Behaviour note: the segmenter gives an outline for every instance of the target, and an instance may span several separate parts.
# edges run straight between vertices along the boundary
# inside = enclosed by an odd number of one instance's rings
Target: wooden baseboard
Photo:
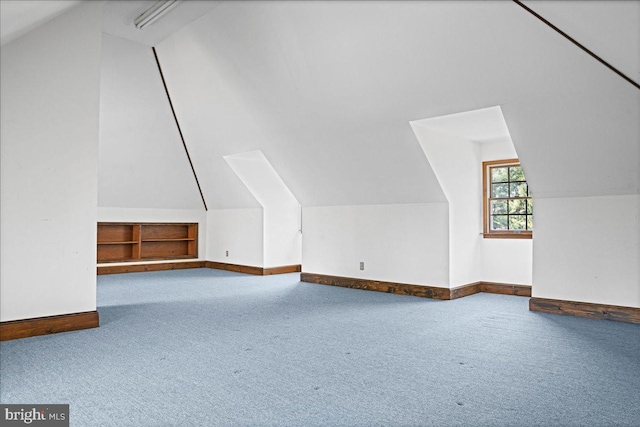
[[[299,272],[301,271],[301,265],[292,265],[267,268],[251,266],[223,263],[220,262],[206,261],[206,267],[216,269],[236,272],[257,275],[269,275],[290,273]]]
[[[500,283],[490,282],[486,282],[482,281],[484,282],[480,282],[479,288],[479,292],[520,296],[531,297],[531,291],[532,287],[529,285],[523,285]]]
[[[364,279],[342,277],[308,273],[301,273],[300,280],[304,282],[328,285],[381,292],[397,294],[444,300],[450,299],[450,293],[448,288],[444,288],[400,283],[379,281]]]
[[[297,265],[291,265],[275,267],[267,268],[263,269],[263,275],[285,274],[290,273],[301,272],[301,265],[299,264]]]
[[[445,300],[451,300],[475,294],[480,292],[524,296],[531,296],[531,286],[488,282],[477,282],[453,288],[445,288],[429,286],[377,281],[373,280],[352,278],[308,273],[301,273],[301,281],[305,282],[367,290]]]
[[[455,288],[451,288],[451,295],[450,299],[455,299],[482,292],[487,293],[500,294],[531,297],[531,286],[527,285],[523,285],[500,283],[482,281],[460,286]]]
[[[640,324],[640,308],[579,302],[573,301],[538,298],[531,298],[529,301],[529,310],[534,311],[556,314],[568,315],[593,319],[608,320],[630,323]]]
[[[450,295],[449,299],[451,300],[460,298],[475,294],[481,292],[480,289],[482,282],[476,282],[449,289]]]
[[[0,341],[12,340],[16,339],[72,331],[99,327],[99,315],[97,311],[85,312],[26,319],[3,322],[0,322]]]
[[[199,268],[205,267],[206,261],[187,261],[183,262],[150,263],[142,264],[118,265],[113,265],[97,266],[97,275],[141,272],[158,271],[184,269]]]
[[[260,267],[232,264],[210,261],[206,261],[206,267],[209,268],[249,274],[258,275],[263,275],[263,268]]]
[[[231,264],[209,261],[187,261],[183,262],[148,263],[142,264],[118,265],[105,265],[97,267],[97,275],[128,273],[171,270],[199,268],[210,268],[256,275],[267,275],[291,273],[301,271],[301,265],[291,265],[268,268]]]

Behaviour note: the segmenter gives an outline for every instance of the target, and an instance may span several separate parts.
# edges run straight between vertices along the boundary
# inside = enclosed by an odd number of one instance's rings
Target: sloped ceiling
[[[512,2],[363,1],[345,2],[225,2],[156,46],[176,110],[208,205],[213,208],[254,207],[257,203],[222,157],[260,149],[302,206],[440,202],[446,199],[411,129],[409,121],[500,105],[515,145],[536,195],[542,197],[638,193],[640,154],[638,150],[638,91]],[[605,58],[634,76],[638,76],[638,2],[620,2],[609,8],[601,2],[593,9],[578,1],[544,6],[560,26],[577,20],[572,29]],[[138,143],[152,145],[156,141],[139,139]],[[615,34],[602,39],[597,33]]]
[[[5,44],[38,27],[80,3],[80,0],[41,0],[19,1],[10,1],[4,0],[0,2],[0,44]]]
[[[640,47],[640,35],[638,31],[638,24],[640,9],[637,1],[580,1],[538,0],[532,1],[526,0],[524,3],[599,56],[629,77],[640,82],[640,65],[638,55]]]
[[[640,158],[639,117],[640,91],[550,29],[532,16],[525,13],[515,19],[506,19],[498,28],[503,39],[502,50],[508,59],[507,65],[511,71],[508,83],[514,96],[501,106],[515,146],[525,168],[535,197],[563,197],[638,194],[640,181],[639,170]],[[581,13],[583,1],[578,3],[575,20],[582,23],[574,27],[587,28],[592,24],[593,33],[582,42],[586,45],[597,36],[609,33],[618,34],[619,44],[607,42],[596,44],[601,54],[613,60],[621,57],[616,53],[623,50],[631,60],[619,62],[617,66],[635,66],[628,75],[632,78],[638,74],[639,2],[613,2],[613,7],[604,7],[610,2],[595,2],[600,4],[598,16]],[[559,23],[567,21],[574,10],[573,1],[553,6]],[[529,2],[530,7],[537,9],[537,2]]]
[[[423,126],[442,134],[450,135],[459,138],[470,141],[479,142],[486,142],[507,141],[511,145],[511,138],[501,110],[499,106],[495,106],[471,111],[463,112],[421,120],[415,121],[411,123],[412,127],[417,126]]]
[[[204,209],[188,160],[180,139],[151,49],[133,42],[104,34],[103,39],[101,86],[99,161],[98,174],[98,205],[102,207]]]
[[[238,176],[263,208],[271,208],[292,207],[299,209],[300,205],[261,151],[255,151],[233,155],[225,156],[225,160]]]
[[[163,18],[158,20],[141,30],[137,29],[133,24],[135,19],[155,4],[157,0],[132,0],[122,1],[104,1],[103,14],[103,32],[112,35],[149,46],[154,46],[181,28],[213,10],[220,5],[221,1],[181,1]]]

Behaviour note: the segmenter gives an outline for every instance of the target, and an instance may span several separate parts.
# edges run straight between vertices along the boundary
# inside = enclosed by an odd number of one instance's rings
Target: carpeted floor
[[[71,426],[473,426],[640,426],[640,326],[528,312],[528,298],[485,294],[479,294],[453,301],[441,301],[302,283],[298,274],[260,277],[207,269],[98,276],[98,300],[101,328],[5,342],[0,345],[0,400],[4,403],[71,403]]]

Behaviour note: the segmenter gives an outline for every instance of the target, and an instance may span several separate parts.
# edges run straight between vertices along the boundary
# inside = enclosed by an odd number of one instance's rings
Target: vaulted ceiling
[[[100,163],[100,206],[202,208],[195,183],[170,111],[150,45],[155,45],[184,136],[209,208],[255,207],[258,203],[223,158],[259,149],[303,206],[440,202],[446,200],[408,122],[499,105],[534,192],[538,198],[638,193],[640,161],[638,122],[640,92],[511,1],[410,1],[242,2],[184,2],[157,23],[136,34],[129,21],[150,4],[143,2],[108,2],[105,6]],[[527,2],[531,7],[633,79],[640,80],[639,2],[635,1]]]

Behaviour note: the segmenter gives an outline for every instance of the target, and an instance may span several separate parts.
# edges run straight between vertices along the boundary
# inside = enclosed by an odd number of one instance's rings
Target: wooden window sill
[[[509,239],[532,239],[532,232],[514,233],[508,233],[492,232],[490,233],[486,232],[482,234],[484,238],[488,238]]]

